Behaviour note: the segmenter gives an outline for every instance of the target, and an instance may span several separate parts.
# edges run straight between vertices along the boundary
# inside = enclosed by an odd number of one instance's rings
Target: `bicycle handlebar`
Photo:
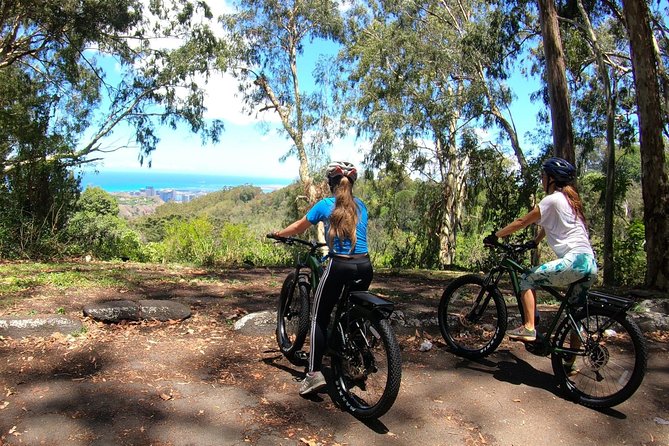
[[[284,237],[280,236],[271,233],[266,235],[266,237],[277,241],[283,243],[290,245],[294,245],[295,243],[302,244],[308,246],[312,249],[327,246],[327,244],[319,242],[306,240],[301,239],[292,237]]]
[[[484,246],[491,248],[498,248],[510,254],[520,254],[535,248],[531,244],[531,242],[527,242],[519,244],[513,244],[500,242],[498,239],[493,242],[485,242]]]

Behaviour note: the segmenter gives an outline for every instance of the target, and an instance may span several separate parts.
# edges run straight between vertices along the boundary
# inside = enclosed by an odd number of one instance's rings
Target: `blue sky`
[[[172,130],[168,128],[161,129],[159,133],[161,140],[156,151],[151,156],[151,169],[139,165],[137,147],[128,147],[106,155],[104,161],[97,165],[99,171],[133,171],[180,172],[295,179],[298,174],[298,161],[293,157],[283,162],[278,161],[291,147],[291,142],[273,132],[265,135],[259,128],[259,119],[266,119],[278,126],[276,118],[272,116],[261,118],[251,117],[242,113],[241,100],[235,96],[237,90],[235,82],[231,77],[215,74],[210,80],[207,90],[207,118],[223,120],[225,127],[219,143],[202,145],[199,136],[191,134],[185,129]],[[530,94],[538,88],[538,79],[525,79],[518,71],[509,82],[517,97],[511,109],[521,141],[526,132],[534,129],[537,105],[530,102]],[[311,73],[320,54],[332,54],[337,48],[331,43],[317,42],[305,51],[299,61],[301,82],[307,88],[313,88]],[[364,156],[363,152],[368,143],[351,138],[335,141],[329,151],[331,159],[348,160],[360,165]],[[102,145],[116,146],[128,138],[127,133],[120,129]],[[489,140],[496,140],[497,130],[493,130]],[[523,147],[528,148],[526,142]]]

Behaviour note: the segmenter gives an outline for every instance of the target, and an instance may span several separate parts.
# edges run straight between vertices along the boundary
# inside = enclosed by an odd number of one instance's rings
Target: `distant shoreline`
[[[129,193],[138,192],[150,187],[156,190],[172,190],[184,193],[212,192],[238,186],[249,185],[261,188],[263,192],[270,192],[287,186],[294,181],[289,179],[207,174],[152,172],[138,172],[102,171],[98,173],[92,172],[81,172],[81,185],[83,189],[90,187],[99,187],[109,193]]]

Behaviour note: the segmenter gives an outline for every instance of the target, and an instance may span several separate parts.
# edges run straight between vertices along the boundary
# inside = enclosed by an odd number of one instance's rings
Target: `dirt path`
[[[102,300],[151,298],[172,299],[190,305],[194,316],[180,323],[151,323],[112,325],[84,321],[87,331],[82,336],[0,340],[0,444],[95,445],[207,445],[383,444],[412,445],[610,444],[669,445],[669,393],[669,345],[652,341],[648,375],[638,392],[628,401],[609,411],[594,411],[566,401],[554,388],[549,359],[532,356],[518,344],[504,343],[497,352],[482,362],[465,361],[447,352],[440,343],[436,327],[428,327],[425,333],[401,332],[403,372],[401,394],[390,412],[377,422],[364,424],[336,407],[326,392],[308,399],[297,396],[298,379],[303,370],[289,363],[278,353],[271,327],[249,335],[233,331],[233,322],[246,313],[273,308],[285,270],[241,270],[213,272],[186,268],[176,270],[126,264],[125,283],[107,287],[59,289],[44,287],[23,291],[0,315],[50,312],[62,307],[67,314],[79,315],[84,303]],[[438,279],[376,275],[376,291],[391,293],[399,308],[428,320],[434,312],[444,282]],[[417,348],[423,336],[432,336],[436,348],[422,353]]]

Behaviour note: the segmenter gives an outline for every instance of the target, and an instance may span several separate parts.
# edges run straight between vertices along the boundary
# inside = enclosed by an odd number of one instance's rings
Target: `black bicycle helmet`
[[[332,162],[327,166],[326,173],[329,182],[330,181],[338,177],[345,176],[353,183],[357,180],[357,170],[353,164],[349,162],[341,161]]]
[[[542,169],[549,177],[553,178],[558,185],[571,183],[575,178],[576,168],[566,160],[558,157],[551,157],[542,164]]]

